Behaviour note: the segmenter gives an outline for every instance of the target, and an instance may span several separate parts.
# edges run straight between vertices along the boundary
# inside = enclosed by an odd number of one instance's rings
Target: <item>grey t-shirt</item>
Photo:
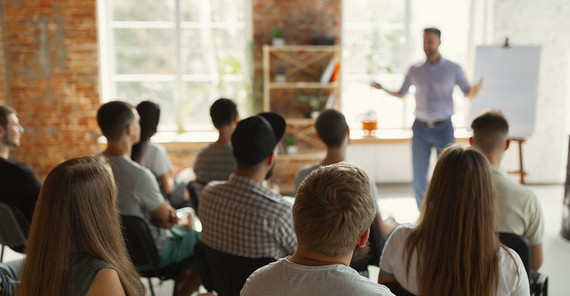
[[[150,213],[158,208],[164,200],[155,177],[152,172],[125,156],[111,156],[103,154],[110,162],[118,189],[118,203],[120,214],[136,216],[143,218],[148,224],[159,253],[160,255],[168,243],[170,234],[168,230],[154,226],[151,222],[151,217]]]
[[[275,262],[256,270],[247,280],[240,294],[241,296],[270,295],[278,296],[293,295],[310,295],[314,296],[325,295],[329,296],[342,295],[393,295],[387,287],[371,281],[369,279],[362,276],[351,267],[339,264],[319,266],[309,266],[297,264],[290,261],[286,258],[282,258]]]
[[[231,144],[221,145],[211,144],[199,151],[193,168],[196,175],[196,180],[200,183],[204,185],[213,180],[228,180],[230,175],[235,171],[237,165],[233,156]]]

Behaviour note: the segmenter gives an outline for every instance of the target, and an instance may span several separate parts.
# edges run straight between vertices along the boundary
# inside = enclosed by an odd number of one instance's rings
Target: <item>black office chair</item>
[[[26,245],[28,230],[29,232],[29,223],[21,211],[16,207],[10,204],[0,202],[0,243],[2,247],[0,255],[0,262],[3,262],[4,248],[7,246],[16,252],[23,253]]]
[[[381,237],[378,228],[378,223],[375,217],[370,227],[370,235],[368,241],[368,245],[370,249],[367,255],[362,258],[355,260],[351,260],[350,266],[357,271],[363,276],[368,277],[368,265],[379,266],[380,256],[381,258],[382,250],[380,244]]]
[[[210,292],[216,291],[218,296],[237,296],[245,283],[247,278],[257,269],[277,260],[276,259],[267,257],[263,258],[251,258],[243,257],[222,252],[214,249],[208,246],[201,241],[198,241],[194,249],[203,286]]]
[[[204,189],[205,185],[196,181],[190,181],[187,186],[187,189],[189,193],[190,197],[190,202],[192,207],[195,211],[198,217],[199,217],[198,209],[200,197],[201,194],[203,189]]]
[[[498,233],[501,243],[514,250],[520,257],[524,265],[526,271],[529,278],[530,288],[531,295],[541,295],[548,296],[548,276],[535,271],[531,267],[532,259],[531,246],[528,240],[524,237],[516,234],[510,233]]]
[[[158,267],[160,259],[157,249],[148,226],[142,218],[134,216],[121,215],[123,231],[123,235],[126,245],[128,251],[134,266],[151,265],[151,270],[145,270],[137,269],[141,277],[147,277],[152,296],[155,295],[151,279],[152,277],[156,277],[161,280],[175,280],[173,294],[176,295],[179,282],[185,270],[191,268],[194,264],[194,258],[190,258],[163,268]]]

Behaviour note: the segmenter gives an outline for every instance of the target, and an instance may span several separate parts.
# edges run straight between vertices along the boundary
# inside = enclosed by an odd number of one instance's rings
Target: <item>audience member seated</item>
[[[297,246],[292,224],[291,205],[281,196],[273,192],[262,185],[264,181],[270,177],[276,158],[275,147],[283,135],[286,127],[285,120],[279,115],[272,113],[262,113],[256,116],[250,117],[239,122],[231,138],[233,149],[233,154],[237,163],[237,169],[230,177],[228,181],[212,181],[204,189],[202,193],[199,208],[200,217],[202,224],[202,234],[201,238],[206,245],[219,251],[239,256],[252,258],[265,257],[281,258],[294,253]]]
[[[418,224],[414,227],[408,226],[398,226],[388,241],[381,258],[379,278],[379,283],[392,283],[396,282],[406,290],[417,295],[529,295],[529,281],[523,264],[518,254],[500,243],[495,232],[495,214],[496,194],[490,165],[483,155],[474,149],[453,145],[444,150],[438,160],[425,196]]]
[[[320,114],[316,121],[315,126],[317,133],[319,137],[327,147],[327,153],[325,159],[312,165],[307,166],[301,169],[297,174],[295,180],[295,190],[297,191],[305,178],[313,171],[320,167],[340,162],[345,161],[346,157],[346,150],[350,140],[350,133],[348,125],[343,114],[333,109],[328,109]],[[383,220],[377,206],[377,189],[374,183],[371,183],[372,196],[376,210],[376,219],[378,222],[378,227],[381,238],[380,245],[380,249],[382,249],[390,234],[398,224],[392,217]]]
[[[31,221],[36,201],[40,192],[41,182],[33,172],[30,167],[25,164],[8,159],[10,151],[16,148],[20,145],[20,136],[24,133],[24,129],[20,124],[15,110],[8,106],[2,105],[0,108],[0,193],[0,202],[9,203],[15,206],[22,212],[29,222]]]
[[[209,182],[213,180],[228,180],[230,175],[236,170],[236,163],[232,153],[231,136],[239,120],[239,116],[236,104],[231,100],[222,98],[215,101],[210,108],[210,115],[215,128],[218,130],[218,137],[217,141],[200,150],[198,154],[193,168],[196,175],[196,181],[204,186]]]
[[[118,204],[121,214],[141,217],[147,222],[160,255],[160,268],[179,262],[193,255],[194,246],[199,237],[199,233],[186,226],[180,227],[175,211],[164,199],[161,193],[157,182],[152,172],[130,159],[130,155],[133,144],[138,142],[140,137],[139,115],[136,109],[128,103],[119,101],[111,101],[98,108],[97,119],[100,128],[107,141],[107,147],[103,153],[112,165],[113,172],[118,188]],[[196,277],[198,273],[197,269],[187,274],[180,284],[180,295],[188,295],[198,287]]]
[[[479,115],[472,123],[473,135],[470,139],[471,145],[485,155],[491,165],[498,194],[497,201],[498,206],[497,225],[497,231],[517,234],[526,237],[531,245],[532,269],[536,271],[541,267],[543,261],[542,242],[544,231],[544,219],[541,205],[535,193],[528,188],[512,181],[500,167],[504,154],[510,144],[508,137],[509,124],[501,111],[492,110]]]
[[[114,182],[111,169],[106,160],[100,157],[81,157],[66,161],[55,167],[47,176],[36,207],[26,250],[27,256],[24,264],[21,284],[19,289],[20,295],[144,295],[144,288],[134,267],[130,261],[122,236],[117,207],[117,188]]]
[[[157,132],[161,110],[158,104],[148,101],[143,101],[137,105],[136,109],[140,117],[140,141],[132,147],[132,152],[131,159],[135,161],[151,171],[157,179],[162,192],[172,205],[178,208],[186,205],[188,198],[185,193],[185,181],[175,177],[172,164],[165,147],[160,144],[150,142],[150,138]]]
[[[340,163],[317,168],[306,179],[298,190],[293,208],[294,227],[298,243],[297,251],[291,256],[281,259],[257,270],[248,278],[241,292],[242,296],[262,295],[393,295],[386,287],[373,282],[359,274],[349,266],[354,253],[362,255],[367,253],[367,242],[370,231],[369,227],[375,215],[375,209],[371,194],[369,178],[362,169],[347,163]]]

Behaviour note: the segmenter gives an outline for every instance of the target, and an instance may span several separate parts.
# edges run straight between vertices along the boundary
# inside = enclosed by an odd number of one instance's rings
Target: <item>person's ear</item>
[[[504,149],[505,151],[510,147],[511,139],[507,139],[505,142],[505,147]]]
[[[236,113],[234,116],[234,123],[238,124],[237,123],[239,122],[240,118],[239,117],[239,113]]]
[[[357,243],[359,247],[363,248],[364,247],[365,247],[369,237],[370,233],[370,228],[367,228],[365,232],[360,236]]]
[[[473,137],[471,137],[470,136],[469,141],[470,146],[473,146]]]
[[[131,136],[134,130],[134,124],[131,122],[126,125],[125,130],[126,135]]]
[[[276,156],[276,154],[275,149],[266,159],[267,165],[269,166],[273,165],[273,161],[274,163]]]

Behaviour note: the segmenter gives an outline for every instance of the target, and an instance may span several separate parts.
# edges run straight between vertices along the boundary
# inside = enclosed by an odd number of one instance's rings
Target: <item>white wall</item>
[[[535,133],[528,141],[525,147],[524,161],[528,175],[528,183],[564,182],[568,143],[568,134],[570,130],[567,123],[570,115],[568,105],[570,98],[569,88],[570,78],[570,12],[570,2],[566,0],[494,0],[493,39],[495,43],[500,43],[508,36],[512,44],[538,44],[542,46],[541,65],[539,76],[538,100],[536,114],[536,126]]]

